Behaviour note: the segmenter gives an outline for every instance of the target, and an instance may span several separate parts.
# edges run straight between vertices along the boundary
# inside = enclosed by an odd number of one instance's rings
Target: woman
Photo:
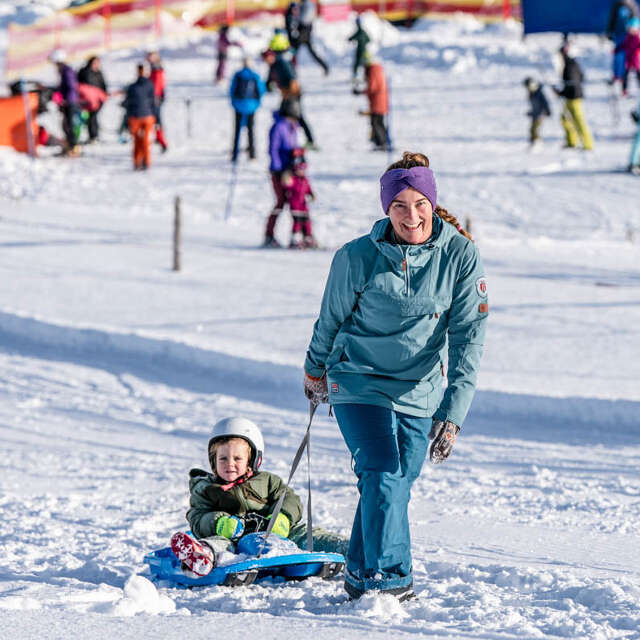
[[[392,164],[380,179],[382,208],[389,218],[377,221],[370,234],[345,244],[334,257],[305,364],[305,394],[314,403],[331,402],[345,441],[354,459],[360,499],[355,516],[347,558],[345,589],[353,599],[372,589],[393,594],[402,601],[414,596],[408,515],[409,489],[419,474],[427,451],[433,464],[447,459],[472,401],[482,348],[488,311],[486,282],[479,254],[469,235],[437,202],[436,182],[425,155],[405,152],[401,161]],[[445,352],[448,356],[447,388],[442,395]]]

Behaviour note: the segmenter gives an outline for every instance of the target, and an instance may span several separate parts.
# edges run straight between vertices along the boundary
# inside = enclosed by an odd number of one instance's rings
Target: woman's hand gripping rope
[[[311,403],[317,406],[321,404],[328,403],[328,390],[326,373],[318,378],[305,373],[304,382],[304,394]]]

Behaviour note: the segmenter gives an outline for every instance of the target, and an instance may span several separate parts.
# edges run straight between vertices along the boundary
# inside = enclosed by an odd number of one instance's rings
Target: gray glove
[[[428,437],[432,440],[429,446],[429,458],[432,464],[439,464],[449,457],[456,439],[458,433],[460,429],[457,425],[449,421],[444,422],[439,420],[433,420],[432,427]]]
[[[306,397],[316,406],[324,403],[328,403],[328,391],[326,374],[319,378],[313,377],[305,373],[304,382],[304,392]]]

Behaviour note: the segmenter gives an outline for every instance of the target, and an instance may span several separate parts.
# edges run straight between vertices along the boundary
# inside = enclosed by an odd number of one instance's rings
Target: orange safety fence
[[[3,98],[0,98],[0,146],[9,146],[18,151],[34,153],[38,130],[37,118],[38,98],[37,93],[28,93],[23,97],[22,95]],[[29,137],[28,122],[31,126],[31,135]],[[28,113],[26,109],[28,104]]]
[[[91,55],[97,55],[109,50],[131,47],[146,48],[157,46],[160,39],[184,32],[184,26],[214,29],[225,23],[237,23],[258,20],[265,14],[283,14],[291,0],[93,0],[82,5],[60,10],[51,16],[28,25],[9,24],[8,43],[5,59],[4,81],[10,82],[38,71],[47,63],[48,55],[56,48],[63,48],[71,62],[79,62]],[[521,14],[520,0],[319,0],[319,14],[328,20],[346,19],[351,11],[361,12],[372,11],[390,20],[406,20],[425,15],[444,15],[459,12],[470,13],[481,19],[503,19],[511,16],[519,18]]]

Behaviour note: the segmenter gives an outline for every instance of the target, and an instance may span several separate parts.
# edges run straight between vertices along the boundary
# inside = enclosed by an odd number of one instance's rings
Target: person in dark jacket
[[[362,28],[360,16],[356,16],[356,31],[348,39],[349,42],[355,42],[356,46],[354,57],[352,76],[354,81],[356,80],[359,68],[361,67],[365,68],[365,56],[370,39],[366,31]]]
[[[101,59],[97,56],[91,56],[83,67],[78,72],[77,77],[79,83],[84,84],[101,89],[105,94],[108,93],[107,86],[101,68]],[[103,103],[100,102],[98,107],[94,110],[88,109],[89,116],[87,123],[89,138],[89,142],[97,141],[99,134],[99,129],[98,114]]]
[[[287,8],[285,15],[285,27],[290,45],[293,50],[297,50],[299,46],[300,28],[300,5],[296,2],[291,2]]]
[[[298,148],[297,133],[300,115],[299,103],[294,100],[283,100],[279,111],[274,112],[274,122],[269,133],[269,150],[270,164],[269,168],[276,201],[267,221],[263,246],[276,248],[280,246],[274,236],[276,222],[286,203],[285,183],[287,179],[286,172],[291,169],[294,149]]]
[[[302,112],[302,107],[301,103],[302,91],[298,81],[295,69],[292,64],[285,55],[286,51],[281,49],[275,50],[272,47],[277,45],[281,40],[277,37],[284,34],[276,34],[270,44],[272,46],[263,53],[263,58],[269,66],[267,82],[267,88],[277,86],[281,93],[283,101],[295,101],[298,103],[299,119],[299,123],[303,130],[307,141],[307,148],[312,149],[317,149],[314,140],[313,134]]]
[[[234,74],[231,82],[229,94],[235,115],[235,127],[232,156],[232,162],[236,162],[239,150],[239,141],[242,128],[247,126],[249,147],[248,151],[250,159],[255,159],[254,126],[254,115],[260,105],[261,99],[266,90],[265,84],[258,74],[250,68],[250,59],[246,56],[243,61],[243,68]]]
[[[76,73],[66,62],[66,52],[60,49],[56,49],[49,55],[49,60],[56,65],[59,75],[59,85],[56,91],[59,95],[59,106],[62,116],[62,128],[65,135],[66,144],[63,150],[63,155],[75,156],[80,155],[81,150],[77,142],[77,138],[74,125],[76,120],[79,116],[78,105],[78,85]]]
[[[146,170],[151,164],[151,137],[156,121],[155,117],[154,90],[153,84],[145,75],[145,69],[143,64],[137,64],[137,80],[127,88],[125,100],[123,104],[126,110],[128,126],[134,142],[133,152],[134,170]]]
[[[324,70],[325,75],[329,75],[329,67],[325,61],[319,55],[313,47],[312,38],[313,23],[316,17],[317,12],[315,3],[311,0],[301,0],[299,11],[299,33],[297,43],[296,51],[294,55],[294,65],[298,51],[305,45],[313,58]]]
[[[551,110],[546,96],[543,90],[542,84],[536,81],[532,77],[527,77],[524,81],[524,85],[527,90],[528,98],[530,105],[530,109],[527,114],[530,118],[530,126],[529,141],[532,146],[540,139],[540,128],[544,118],[551,115]]]
[[[561,88],[553,87],[554,92],[559,96],[564,98],[564,106],[561,116],[562,125],[565,131],[566,139],[565,148],[575,148],[580,140],[584,150],[593,150],[593,139],[585,119],[582,105],[583,91],[582,86],[583,74],[579,64],[572,54],[570,42],[565,42],[560,50],[563,63],[563,69],[562,76],[563,84]]]
[[[247,418],[234,417],[221,420],[214,427],[208,446],[208,454],[211,472],[201,469],[192,469],[189,474],[190,507],[186,515],[192,533],[178,532],[171,537],[171,548],[182,564],[184,574],[197,578],[206,575],[216,566],[218,553],[235,550],[235,545],[245,534],[264,531],[271,518],[275,517],[271,533],[291,540],[300,548],[305,548],[308,526],[301,521],[302,504],[298,496],[275,474],[260,470],[264,451],[264,439],[257,425]],[[346,554],[348,539],[320,528],[312,529],[314,550]],[[279,513],[274,513],[280,497],[283,501]]]

